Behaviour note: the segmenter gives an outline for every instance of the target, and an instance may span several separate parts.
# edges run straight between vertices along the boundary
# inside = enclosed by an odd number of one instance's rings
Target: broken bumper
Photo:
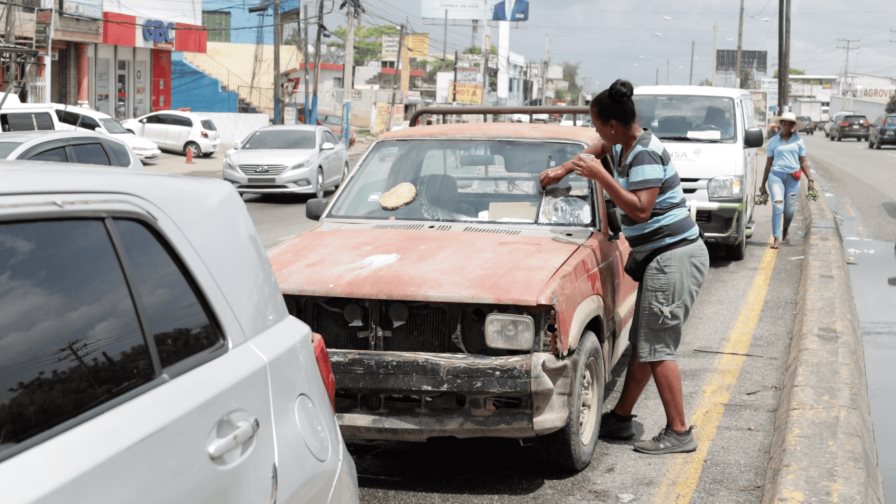
[[[462,354],[329,350],[337,385],[337,417],[345,439],[372,439],[422,441],[432,437],[451,436],[461,438],[484,437],[526,438],[553,432],[567,424],[571,361],[542,352],[517,356],[493,357]]]
[[[703,232],[705,241],[726,244],[735,244],[745,237],[738,236],[738,217],[745,212],[745,204],[741,202],[712,202],[688,200],[687,204],[691,216]]]

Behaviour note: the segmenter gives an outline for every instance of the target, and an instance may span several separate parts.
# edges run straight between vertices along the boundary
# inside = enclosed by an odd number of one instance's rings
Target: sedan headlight
[[[743,194],[743,179],[740,177],[733,177],[728,176],[724,177],[717,177],[710,180],[707,187],[709,198],[740,198]]]
[[[519,315],[492,313],[485,318],[485,342],[488,347],[496,349],[513,350],[530,350],[534,344],[535,326],[533,318],[527,315]]]
[[[289,167],[288,170],[295,170],[305,168],[309,165],[311,160],[310,159],[306,159],[306,160],[300,162]]]

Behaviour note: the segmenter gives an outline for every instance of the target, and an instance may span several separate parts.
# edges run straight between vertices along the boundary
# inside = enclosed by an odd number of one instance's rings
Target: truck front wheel
[[[578,473],[590,464],[596,447],[601,419],[601,410],[604,397],[605,380],[604,363],[601,347],[597,337],[592,331],[585,331],[582,336],[578,346],[572,356],[574,360],[574,371],[569,402],[569,413],[566,425],[560,430],[538,439],[538,448],[547,462],[563,470]]]

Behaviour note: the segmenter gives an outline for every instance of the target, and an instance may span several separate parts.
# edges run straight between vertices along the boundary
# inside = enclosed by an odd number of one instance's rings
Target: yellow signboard
[[[429,33],[412,33],[405,36],[405,46],[408,51],[411,58],[420,58],[429,56]]]
[[[462,82],[454,83],[452,80],[449,92],[449,101],[454,101],[455,103],[472,104],[482,104],[482,85],[479,83],[474,83]]]

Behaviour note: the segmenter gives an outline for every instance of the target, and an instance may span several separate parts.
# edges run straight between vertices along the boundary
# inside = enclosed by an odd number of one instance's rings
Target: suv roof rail
[[[443,106],[441,107],[425,107],[414,112],[409,122],[410,127],[417,126],[420,118],[426,115],[441,115],[444,123],[445,116],[483,115],[483,120],[487,122],[487,116],[497,114],[524,114],[529,116],[531,122],[534,114],[589,114],[591,109],[587,106],[479,106],[467,107]]]

